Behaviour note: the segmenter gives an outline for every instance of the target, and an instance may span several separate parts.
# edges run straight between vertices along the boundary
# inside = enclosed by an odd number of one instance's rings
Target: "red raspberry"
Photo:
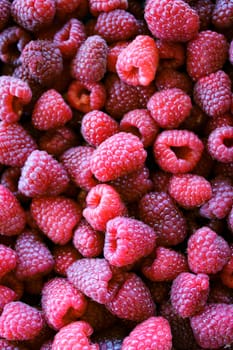
[[[172,42],[164,40],[157,40],[156,43],[157,47],[159,51],[160,65],[161,68],[171,68],[176,69],[184,65],[186,60],[186,50],[184,44],[183,44],[179,42]]]
[[[95,28],[95,32],[99,35],[109,43],[118,41],[122,41],[130,39],[136,35],[138,30],[138,26],[136,18],[130,13],[124,10],[120,9],[110,11],[109,13],[103,12],[99,14]]]
[[[15,251],[9,247],[6,246],[2,244],[0,244],[0,278],[1,278],[16,267],[17,261],[17,255]]]
[[[145,19],[151,32],[155,37],[169,41],[177,41],[186,42],[195,37],[199,29],[199,18],[197,12],[191,8],[188,4],[181,0],[147,0],[145,8]]]
[[[106,93],[104,85],[100,83],[82,83],[78,81],[73,81],[68,88],[67,95],[67,100],[70,106],[84,113],[87,113],[93,110],[100,110],[104,106],[106,98]]]
[[[233,162],[227,163],[217,162],[216,160],[214,170],[216,176],[221,175],[232,178],[233,176]]]
[[[140,85],[144,86],[148,86],[154,79],[157,69],[159,60],[159,56],[157,47],[154,39],[149,36],[145,35],[138,35],[126,48],[121,51],[117,59],[116,66],[116,70],[118,74],[119,78],[127,84],[135,86]]]
[[[182,242],[185,238],[187,233],[186,222],[184,217],[181,212],[176,206],[170,196],[165,192],[150,192],[145,195],[139,202],[139,214],[141,219],[148,225],[152,227],[158,236],[157,243],[164,246],[176,245]]]
[[[71,285],[69,281],[63,278],[54,278],[49,280],[44,286],[42,292],[42,296],[41,300],[42,308],[46,320],[49,326],[56,330],[58,330],[70,323],[78,319],[84,313],[87,306],[87,301],[85,297],[81,292]]]
[[[11,272],[7,274],[1,279],[1,284],[11,289],[16,295],[15,299],[17,300],[21,299],[24,291],[24,287],[23,282],[19,281],[16,277],[15,273],[13,272]]]
[[[15,292],[11,289],[5,286],[1,285],[0,286],[0,311],[2,314],[3,309],[8,303],[13,301],[17,299],[17,296]],[[2,350],[1,346],[1,342],[0,345],[0,347]]]
[[[0,119],[8,123],[12,123],[17,122],[20,118],[22,114],[23,110],[23,106],[29,103],[32,97],[32,93],[30,88],[27,83],[17,78],[9,76],[4,76],[4,75],[0,77]]]
[[[155,172],[151,174],[151,176],[153,183],[153,188],[155,192],[166,192],[168,191],[168,187],[170,179],[172,175],[172,174],[164,172],[165,171],[160,170],[156,170]]]
[[[233,245],[230,246],[231,251],[231,255],[229,260],[228,261],[224,266],[220,274],[220,278],[221,278],[223,284],[228,287],[231,288],[233,288]],[[232,301],[231,302],[232,304]]]
[[[184,318],[189,317],[201,312],[206,304],[209,292],[209,279],[208,275],[202,274],[195,275],[189,272],[185,272],[178,275],[172,284],[171,291],[171,302],[174,309],[178,315]]]
[[[11,2],[8,0],[1,0],[0,3],[1,10],[0,19],[0,31],[2,31],[6,26],[7,25],[10,18],[11,12]]]
[[[208,138],[208,150],[210,154],[212,157],[220,162],[227,163],[229,163],[233,161],[233,148],[232,144],[233,138],[233,126],[223,126],[217,128],[211,132]]]
[[[102,182],[114,180],[124,175],[128,174],[137,170],[144,165],[146,157],[146,152],[143,147],[143,145],[139,138],[134,135],[130,133],[123,132],[119,132],[102,142],[94,152],[91,158],[91,169],[96,178]]]
[[[212,193],[211,184],[203,177],[198,175],[192,174],[181,174],[179,175],[173,175],[170,181],[169,188],[169,193],[174,200],[181,206],[187,209],[191,209],[200,206],[206,202],[212,197]]]
[[[129,44],[129,42],[127,41],[118,41],[120,42],[116,42],[108,46],[107,63],[107,71],[109,72],[116,73],[116,65],[117,59],[121,51],[126,48]]]
[[[0,185],[0,205],[1,209],[0,214],[0,235],[8,236],[17,235],[21,233],[26,223],[26,216],[24,211],[16,197],[15,197],[11,191],[2,185]]]
[[[117,216],[124,216],[127,212],[127,210],[117,191],[111,186],[107,184],[98,184],[89,191],[86,198],[86,206],[83,211],[83,215],[87,222],[92,226],[94,230],[101,231],[105,231],[107,222]]]
[[[169,129],[176,128],[188,117],[191,111],[192,107],[191,99],[183,90],[176,88],[171,88],[173,89],[168,89],[157,92],[152,96],[148,102],[147,106],[153,118],[160,127]]]
[[[44,323],[41,312],[37,310],[37,309],[17,300],[16,302],[11,302],[6,305],[0,317],[0,336],[8,340],[29,340],[35,338],[39,334],[43,327]]]
[[[171,281],[175,279],[180,273],[188,271],[188,266],[186,258],[183,254],[169,248],[161,247],[157,247],[155,251],[155,258],[151,257],[146,259],[142,266],[142,272],[149,280],[154,281]]]
[[[192,4],[192,8],[198,13],[200,24],[200,31],[205,30],[209,28],[211,24],[213,9],[214,9],[214,5],[211,0],[197,0]]]
[[[214,25],[216,27],[220,29],[229,28],[232,26],[233,22],[233,5],[231,0],[216,0],[215,6],[212,15],[212,22]]]
[[[209,134],[217,128],[224,126],[232,126],[233,128],[233,119],[231,113],[225,113],[225,114],[217,116],[213,118],[208,118],[207,122],[205,126],[205,135],[208,136],[209,136]]]
[[[224,64],[227,59],[228,53],[228,44],[226,38],[221,34],[210,30],[206,30],[201,32],[192,40],[188,42],[187,49],[187,71],[193,80],[197,80],[205,76],[215,72],[222,68]]]
[[[18,237],[16,242],[15,249],[18,258],[16,270],[16,277],[20,280],[25,280],[38,279],[38,278],[49,274],[53,268],[54,263],[53,258],[49,250],[44,243],[39,235],[34,232],[30,231],[25,231]]]
[[[84,115],[82,119],[81,126],[81,133],[86,142],[90,145],[96,147],[98,146],[109,137],[119,132],[119,126],[117,122],[107,114],[101,111],[95,110]]]
[[[198,344],[202,347],[207,348],[216,349],[223,346],[224,348],[233,342],[233,305],[222,304],[210,304],[206,306],[203,312],[191,318],[191,326],[196,340]]]
[[[21,347],[21,346],[17,344],[17,346],[14,342],[14,345],[12,342],[2,339],[0,339],[0,346],[1,350],[28,350],[24,347]]]
[[[105,40],[98,35],[94,35],[88,37],[80,47],[76,55],[73,60],[71,66],[73,79],[74,78],[83,82],[87,82],[92,83],[100,81],[103,77],[106,71],[107,63],[107,51],[108,49]]]
[[[61,246],[55,245],[53,251],[54,267],[54,271],[58,274],[66,277],[66,273],[69,266],[77,260],[83,257],[81,255],[70,242],[68,244]]]
[[[22,64],[28,71],[30,76],[38,82],[43,85],[48,86],[55,82],[61,73],[63,69],[63,65],[62,56],[60,51],[55,44],[48,40],[32,40],[25,46],[22,52],[21,56],[21,60]]]
[[[199,273],[214,274],[222,270],[223,266],[226,264],[230,257],[230,249],[227,243],[222,237],[218,235],[208,227],[204,226],[196,231],[188,240],[188,246],[187,250],[188,254],[188,263],[191,271],[195,273]]]
[[[196,83],[194,87],[194,99],[197,104],[204,112],[210,116],[215,117],[222,114],[226,113],[230,110],[231,102],[231,82],[229,76],[223,71],[219,70],[219,71],[210,74],[199,79]]]
[[[134,273],[126,273],[124,280],[119,289],[117,293],[110,302],[107,303],[106,307],[115,315],[120,318],[121,318],[138,322],[144,321],[155,314],[155,305],[149,290],[146,285],[141,278]]]
[[[232,304],[233,300],[233,297],[231,288],[226,287],[225,285],[221,283],[221,280],[216,279],[211,285],[210,291],[208,299],[208,303],[219,303]],[[225,266],[231,261],[229,260],[227,264]],[[221,272],[220,277],[222,274],[222,272]]]
[[[193,170],[197,164],[201,157],[204,148],[203,144],[196,134],[190,131],[186,130],[177,130],[172,130],[162,131],[157,137],[154,144],[153,149],[155,161],[156,161],[162,170],[175,174],[180,173],[185,173]]]
[[[170,283],[168,282],[157,282],[147,281],[147,285],[149,288],[153,299],[156,304],[161,304],[169,299],[170,289]]]
[[[155,83],[158,90],[169,89],[177,88],[183,90],[186,94],[191,95],[192,91],[192,82],[190,78],[187,74],[188,73],[178,71],[173,68],[161,68],[163,69],[159,70],[157,74],[156,73]]]
[[[107,222],[106,229],[104,247],[104,257],[108,260],[111,265],[121,267],[135,262],[141,258],[146,256],[150,254],[155,247],[156,235],[153,229],[149,226],[138,220],[132,219],[133,218],[121,217],[119,216]]]
[[[61,157],[61,161],[68,173],[71,179],[75,184],[83,189],[88,191],[98,183],[93,174],[91,170],[90,161],[91,161],[91,157],[94,151],[94,147],[84,146],[78,146],[69,149],[63,153]]]
[[[73,231],[74,227],[78,224],[81,218],[81,210],[78,204],[71,199],[64,197],[60,196],[54,197],[45,196],[37,199],[33,199],[31,206],[31,213],[33,218],[36,222],[42,232],[52,241],[57,244],[64,245],[70,241],[73,235]]]
[[[126,0],[114,0],[110,2],[105,0],[105,1],[94,0],[90,0],[89,3],[91,15],[92,13],[94,16],[98,16],[99,13],[104,12],[109,12],[116,9],[127,9],[128,5],[128,1]]]
[[[59,349],[68,350],[73,349],[77,350],[81,350],[85,349],[90,350],[99,350],[99,346],[96,344],[91,344],[88,337],[92,334],[93,330],[92,328],[87,322],[83,321],[78,321],[68,324],[70,325],[65,326],[55,335],[54,340],[52,344],[52,349],[55,350],[61,350]]]
[[[61,21],[69,15],[72,15],[75,11],[81,7],[81,0],[71,0],[68,2],[65,0],[57,0],[55,1],[56,7],[56,15]]]
[[[233,233],[233,205],[232,208],[228,216],[228,226],[231,232]]]
[[[143,322],[137,325],[131,332],[123,341],[122,350],[130,350],[131,348],[136,350],[145,349],[153,349],[170,350],[172,347],[172,335],[170,326],[167,320],[161,316],[155,317],[152,316]]]

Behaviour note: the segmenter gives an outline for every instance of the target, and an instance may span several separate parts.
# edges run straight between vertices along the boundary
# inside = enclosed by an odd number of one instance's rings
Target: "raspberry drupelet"
[[[216,0],[215,6],[213,10],[212,17],[212,22],[216,28],[220,29],[229,28],[232,26],[233,22],[232,15],[233,17],[233,5],[231,0]]]
[[[15,292],[11,289],[3,285],[0,285],[0,312],[2,313],[3,310],[5,306],[6,305],[10,302],[15,301],[17,298],[17,296]],[[1,346],[1,342],[0,345],[0,347],[2,350]]]
[[[211,132],[208,138],[208,150],[210,154],[214,159],[224,163],[229,163],[233,162],[233,126],[221,126],[223,127],[218,127]]]
[[[118,0],[108,1],[90,0],[89,3],[90,8],[90,12],[95,16],[98,16],[99,13],[104,12],[109,12],[116,9],[127,9],[128,5],[128,1],[126,0]]]
[[[2,31],[6,26],[7,25],[10,18],[11,12],[11,2],[8,0],[1,0],[0,3],[1,8],[0,21],[0,31]]]
[[[3,244],[0,244],[0,278],[1,278],[9,272],[15,269],[17,262],[17,255],[15,251],[15,250],[12,249]]]
[[[52,251],[54,262],[54,270],[57,274],[65,277],[66,276],[66,272],[69,266],[77,260],[81,258],[82,258],[82,256],[73,245],[72,243],[68,243],[68,244],[61,246],[56,245],[53,249]]]

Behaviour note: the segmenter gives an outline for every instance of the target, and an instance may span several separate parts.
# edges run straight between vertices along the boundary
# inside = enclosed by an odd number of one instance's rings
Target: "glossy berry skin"
[[[208,150],[210,154],[212,157],[220,162],[225,163],[231,163],[233,160],[233,148],[232,144],[233,136],[233,126],[221,126],[223,127],[218,127],[211,132],[208,138]]]
[[[16,267],[17,261],[17,255],[15,251],[9,247],[3,244],[0,244],[0,278],[1,278]]]

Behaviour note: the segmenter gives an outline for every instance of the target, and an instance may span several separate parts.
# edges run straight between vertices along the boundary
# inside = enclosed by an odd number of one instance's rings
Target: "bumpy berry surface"
[[[211,24],[212,17],[212,13],[215,5],[213,4],[211,0],[198,0],[194,2],[192,2],[192,6],[196,11],[198,13],[200,24],[200,31],[208,29]]]
[[[116,73],[116,67],[117,59],[121,51],[127,47],[129,43],[129,41],[117,41],[119,42],[115,42],[109,45],[108,45],[107,64],[107,71],[109,72]]]
[[[67,244],[62,246],[55,246],[52,252],[54,261],[54,270],[57,274],[62,276],[66,276],[66,272],[69,266],[74,262],[82,257],[81,255],[74,246],[70,243]]]
[[[184,65],[185,61],[185,57],[186,53],[184,44],[183,44],[179,42],[171,42],[166,40],[158,39],[156,42],[159,51],[160,65],[161,68],[171,68],[176,69]]]
[[[128,5],[128,1],[126,0],[114,0],[110,2],[108,1],[90,0],[89,2],[90,10],[92,14],[97,15],[101,12],[109,12],[116,9],[127,9]]]
[[[8,303],[13,301],[17,299],[17,296],[15,292],[11,289],[3,285],[0,285],[0,311],[2,314],[3,309]],[[1,342],[0,345],[1,347]]]
[[[7,245],[0,244],[0,278],[1,278],[16,267],[17,261],[17,255],[15,251],[9,247],[5,246]]]
[[[159,70],[160,71],[156,74],[155,83],[158,90],[169,89],[177,88],[183,90],[186,94],[190,95],[192,91],[192,82],[190,78],[187,73],[183,72],[181,72],[173,68],[166,68]]]
[[[233,161],[233,148],[232,144],[233,138],[233,126],[221,126],[223,127],[218,127],[211,132],[208,138],[208,148],[209,152],[212,157],[220,162],[227,163],[229,163]]]
[[[2,30],[7,24],[10,18],[11,12],[11,2],[8,0],[2,0],[0,1],[1,7],[0,24],[0,30]]]
[[[216,0],[215,6],[213,10],[212,17],[212,22],[217,28],[222,29],[231,27],[233,23],[232,14],[233,16],[233,5],[231,1],[229,0]]]
[[[231,243],[230,247],[231,251],[231,255],[229,260],[228,261],[224,266],[220,274],[221,279],[223,284],[228,287],[231,288],[233,287],[233,246]],[[230,301],[232,302],[231,298]]]

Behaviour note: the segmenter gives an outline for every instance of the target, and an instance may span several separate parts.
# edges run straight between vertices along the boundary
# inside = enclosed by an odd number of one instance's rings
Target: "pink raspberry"
[[[17,78],[9,76],[4,76],[4,75],[0,77],[0,119],[8,123],[12,123],[17,122],[20,118],[22,114],[24,105],[28,104],[32,97],[32,93],[30,88],[27,83]]]
[[[179,42],[172,42],[164,40],[159,40],[159,38],[156,42],[157,47],[159,51],[159,55],[160,61],[159,63],[161,68],[171,68],[175,69],[179,68],[185,64],[186,58],[186,50],[184,44]]]
[[[171,291],[171,302],[174,309],[178,315],[184,318],[189,317],[201,312],[206,304],[209,292],[209,279],[208,275],[202,274],[195,275],[189,272],[185,272],[178,275],[172,284]]]
[[[197,12],[191,8],[188,4],[181,0],[147,0],[145,8],[145,19],[149,28],[151,32],[155,37],[169,41],[177,41],[186,42],[195,37],[199,29],[199,18]]]
[[[232,243],[230,247],[231,251],[231,255],[230,258],[226,264],[224,266],[220,274],[220,278],[221,278],[223,284],[228,287],[231,288],[233,287],[233,246]]]
[[[102,12],[108,12],[112,11],[116,9],[127,9],[128,5],[128,1],[126,0],[114,0],[110,2],[105,0],[105,1],[94,0],[90,0],[89,3],[90,8],[90,12],[95,16]]]
[[[107,13],[103,12],[99,14],[95,28],[95,32],[99,35],[109,43],[118,41],[122,41],[130,39],[136,35],[138,30],[138,26],[136,18],[130,13],[122,9],[116,9]]]
[[[15,269],[17,262],[17,255],[15,251],[9,247],[5,246],[4,244],[0,244],[0,278],[1,278],[9,272]]]
[[[6,26],[7,25],[10,18],[11,12],[11,2],[8,0],[1,0],[0,3],[1,8],[0,21],[0,31],[2,31]]]
[[[105,231],[107,222],[117,216],[123,216],[127,214],[127,210],[120,196],[116,190],[111,186],[107,184],[98,184],[89,191],[86,198],[86,206],[82,213],[84,217],[94,230],[101,231]]]
[[[35,308],[28,305],[24,303],[19,301],[14,301],[16,302],[11,302],[7,304],[4,308],[2,313],[0,317],[0,336],[8,340],[18,340],[20,341],[25,340],[29,340],[35,338],[41,331],[44,324],[44,321],[42,317],[42,313]]]
[[[189,115],[191,111],[192,107],[191,99],[185,92],[180,89],[176,88],[167,89],[157,92],[152,96],[148,102],[147,107],[150,112],[152,117],[161,128],[177,128]]]
[[[144,165],[146,157],[146,152],[143,147],[143,145],[139,138],[134,135],[130,133],[123,132],[119,132],[110,137],[100,144],[97,149],[93,153],[91,160],[91,170],[97,179],[103,182],[106,181],[110,181],[122,176],[130,173],[137,170]]]
[[[116,70],[116,65],[118,57],[122,50],[126,48],[129,44],[129,42],[127,41],[120,41],[112,43],[108,46],[107,61],[107,70],[108,72],[117,73]]]
[[[54,271],[59,275],[66,276],[66,273],[69,266],[77,260],[83,257],[71,243],[67,244],[62,246],[55,245],[55,246],[52,252],[53,253],[54,265]]]
[[[232,26],[233,22],[232,15],[233,17],[233,5],[231,0],[216,0],[215,6],[212,15],[212,22],[214,25],[216,27],[220,29],[229,28]]]
[[[91,344],[89,340],[89,338],[91,335],[93,331],[92,327],[86,322],[84,321],[77,321],[69,324],[70,325],[65,326],[55,335],[54,340],[52,344],[52,349],[55,350],[60,350],[61,348],[64,350],[71,350],[69,349],[81,350],[85,349],[90,350],[99,350],[99,346],[96,344]]]
[[[153,316],[137,325],[123,341],[122,350],[129,350],[132,348],[136,350],[143,349],[153,349],[157,348],[163,350],[171,350],[172,346],[172,335],[170,326],[168,322],[165,318],[160,316],[156,317]]]
[[[84,115],[82,119],[81,126],[81,133],[83,137],[88,144],[92,146],[97,147],[104,141],[109,137],[119,132],[119,126],[117,122],[107,114],[101,111],[95,110]]]
[[[84,313],[87,306],[87,301],[84,295],[72,285],[66,279],[57,277],[49,280],[44,286],[42,291],[42,295],[41,302],[43,311],[47,322],[49,326],[56,330],[58,330],[70,323],[78,319]]]
[[[197,315],[192,317],[190,321],[194,336],[198,344],[202,347],[207,348],[216,349],[223,346],[224,348],[233,342],[233,305],[228,305],[223,303],[215,304],[214,303],[206,306],[203,312]]]
[[[15,235],[19,235],[23,230],[26,223],[26,217],[25,212],[20,203],[10,190],[0,184],[0,205],[1,209],[0,214],[0,235],[9,236]]]
[[[218,70],[218,71],[210,74],[199,79],[196,83],[194,87],[194,100],[201,109],[207,114],[212,117],[216,117],[217,116],[225,113],[230,110],[231,102],[231,82],[229,77],[223,70]]]
[[[101,36],[97,35],[93,35],[88,37],[80,47],[77,52],[77,53],[72,62],[72,77],[83,82],[87,82],[92,83],[100,81],[103,77],[106,71],[107,61],[107,49],[108,51],[107,45],[105,41]]]
[[[139,203],[139,213],[141,220],[145,222],[148,225],[152,227],[158,236],[157,243],[164,246],[176,245],[180,243],[185,239],[187,232],[186,222],[184,217],[181,212],[175,204],[170,196],[165,192],[151,192],[144,195],[141,199]]]
[[[159,70],[155,78],[155,83],[158,90],[169,89],[177,88],[183,90],[186,94],[191,95],[192,91],[192,82],[190,78],[187,73],[178,71],[173,68],[164,68],[160,70]]]
[[[187,71],[193,80],[197,80],[205,76],[215,72],[221,69],[227,59],[228,53],[228,44],[226,38],[221,34],[210,30],[206,30],[201,32],[192,40],[188,42],[187,49]]]
[[[80,222],[81,218],[81,210],[78,204],[74,201],[72,199],[60,196],[53,197],[45,196],[40,198],[34,199],[31,204],[31,213],[33,218],[36,222],[41,231],[52,241],[57,244],[64,245],[70,241],[73,235],[73,231],[76,225]]]
[[[120,79],[126,83],[130,85],[137,86],[137,85],[148,86],[154,79],[157,69],[159,60],[159,56],[157,47],[154,39],[149,36],[145,35],[138,35],[126,48],[121,51],[117,59],[116,66],[116,70]]]
[[[50,155],[44,151],[34,150],[27,159],[22,169],[21,174],[18,185],[20,192],[29,197],[35,197],[43,195],[53,195],[55,196],[63,192],[67,188],[69,180],[67,173],[63,166],[56,160]]]
[[[138,220],[132,218],[122,217],[118,216],[107,222],[106,229],[104,247],[104,257],[108,260],[111,265],[121,267],[135,262],[141,258],[146,256],[150,254],[155,247],[156,238],[157,238],[155,231],[149,226]]]
[[[154,156],[155,160],[163,171],[169,172],[175,174],[181,173],[185,173],[193,170],[197,164],[201,157],[204,147],[202,142],[195,133],[187,130],[175,130],[167,130],[163,131],[159,134],[155,140],[153,147]]]
[[[152,281],[160,282],[161,281],[171,281],[175,279],[180,273],[188,271],[188,266],[186,258],[183,254],[174,250],[160,246],[162,247],[156,247],[154,256],[146,259],[142,266],[142,272],[145,277]]]
[[[172,198],[182,207],[187,209],[191,209],[200,206],[209,200],[212,196],[212,190],[210,182],[203,177],[198,175],[192,174],[181,174],[179,175],[173,175],[170,181],[169,188],[169,193]]]
[[[52,255],[41,238],[37,233],[30,231],[25,231],[18,237],[16,242],[15,249],[18,259],[16,269],[16,277],[20,280],[26,280],[37,279],[42,276],[47,275],[51,272],[53,268],[54,262]]]
[[[211,0],[198,0],[193,3],[192,4],[192,8],[198,13],[200,24],[200,31],[205,30],[209,28],[211,24],[213,9],[214,9],[214,5]]]
[[[212,157],[220,162],[227,163],[229,163],[233,161],[233,148],[232,144],[233,138],[233,126],[221,126],[223,127],[218,127],[211,132],[208,138],[208,150],[210,154]]]
[[[222,270],[223,266],[226,264],[230,257],[230,250],[229,246],[225,240],[215,232],[208,227],[204,226],[196,231],[188,240],[188,246],[187,250],[188,254],[188,263],[191,271],[195,273],[199,273],[214,274]]]

